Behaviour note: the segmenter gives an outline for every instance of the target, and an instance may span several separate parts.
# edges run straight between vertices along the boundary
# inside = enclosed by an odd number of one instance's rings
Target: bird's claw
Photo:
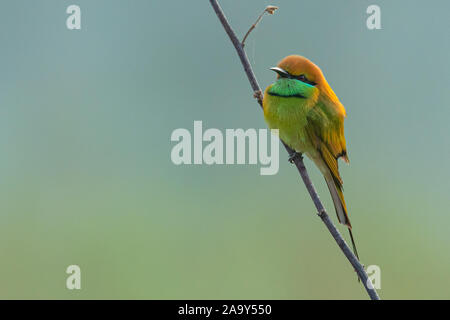
[[[291,164],[296,162],[294,161],[297,159],[301,159],[303,158],[302,154],[297,152],[292,152],[294,153],[290,154],[289,159],[288,159]]]

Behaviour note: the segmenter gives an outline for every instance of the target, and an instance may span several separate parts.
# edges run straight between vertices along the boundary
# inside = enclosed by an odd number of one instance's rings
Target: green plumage
[[[300,98],[301,97],[306,98],[310,97],[314,91],[315,87],[308,84],[295,79],[291,79],[281,78],[273,84],[268,92],[269,94],[278,96],[287,97],[296,97]]]

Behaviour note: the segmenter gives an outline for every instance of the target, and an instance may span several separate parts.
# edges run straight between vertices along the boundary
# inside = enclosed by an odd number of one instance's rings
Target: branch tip
[[[273,15],[274,13],[278,8],[277,6],[269,5],[264,10],[258,17],[254,24],[252,24],[252,25],[245,35],[241,43],[242,47],[244,47],[245,43],[246,40],[249,35],[253,29],[255,29],[257,25],[260,21],[266,12],[269,14]]]
[[[279,7],[275,6],[270,5],[265,8],[265,12],[266,12],[273,15],[274,13],[278,8]]]

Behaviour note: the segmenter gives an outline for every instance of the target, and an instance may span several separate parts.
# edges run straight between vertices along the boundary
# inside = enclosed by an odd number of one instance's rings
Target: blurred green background
[[[0,18],[0,298],[222,299],[367,299],[366,293],[355,274],[318,217],[297,172],[287,161],[287,155],[280,149],[280,172],[274,176],[259,176],[259,165],[174,166],[170,159],[172,131],[177,128],[192,129],[194,120],[203,120],[204,128],[266,128],[264,121],[235,52],[207,1],[3,0]],[[381,298],[450,298],[450,180],[449,157],[450,83],[448,1],[332,1],[221,1],[223,8],[236,32],[242,36],[267,4],[281,7],[274,16],[267,16],[250,37],[245,48],[262,88],[272,82],[275,74],[267,69],[289,54],[302,54],[319,65],[347,110],[346,134],[351,166],[341,165],[345,194],[363,264],[381,266]],[[308,159],[306,164],[317,189],[335,222],[335,215],[324,181]],[[66,8],[73,3],[82,7],[82,30],[66,29]],[[366,26],[366,9],[371,3],[380,5],[382,30],[369,31]],[[82,272],[82,290],[66,290],[67,265],[78,264]]]

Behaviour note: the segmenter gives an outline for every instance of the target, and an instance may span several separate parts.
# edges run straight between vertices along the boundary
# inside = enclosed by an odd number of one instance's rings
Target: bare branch
[[[279,8],[276,6],[268,5],[264,10],[259,16],[255,22],[250,28],[245,35],[241,43],[242,47],[246,46],[245,45],[245,41],[253,29],[255,29],[257,25],[260,21],[266,12],[271,15]]]
[[[283,143],[292,161],[296,166],[300,174],[321,219],[324,223],[338,245],[357,273],[363,284],[369,296],[373,300],[378,300],[380,299],[376,291],[373,287],[363,266],[351,250],[329,217],[310,179],[303,161],[303,157],[289,147]],[[239,41],[227,20],[221,8],[216,0],[209,0],[212,6],[236,50],[243,66],[244,70],[247,75],[255,96],[255,97],[262,108],[262,92],[256,78],[250,65],[242,44]],[[254,24],[255,25],[258,23],[267,8]],[[243,42],[254,27],[252,27],[244,38]]]

